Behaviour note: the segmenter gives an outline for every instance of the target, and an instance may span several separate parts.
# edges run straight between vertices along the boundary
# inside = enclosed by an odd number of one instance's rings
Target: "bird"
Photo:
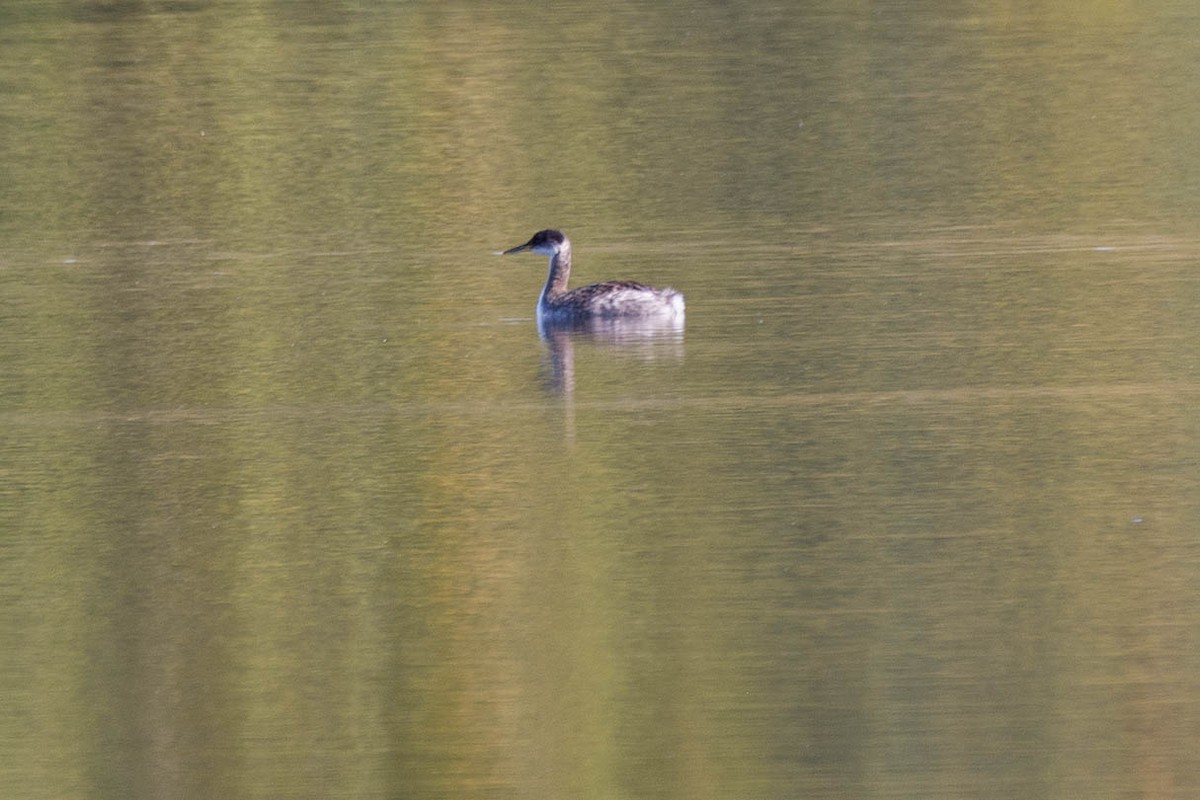
[[[537,232],[525,243],[497,253],[507,255],[526,251],[549,256],[549,266],[547,278],[538,299],[536,310],[539,325],[550,323],[574,323],[596,320],[638,319],[643,320],[682,320],[685,307],[683,294],[671,288],[657,288],[633,281],[621,280],[598,282],[568,291],[567,286],[571,265],[571,242],[561,230],[546,229]]]

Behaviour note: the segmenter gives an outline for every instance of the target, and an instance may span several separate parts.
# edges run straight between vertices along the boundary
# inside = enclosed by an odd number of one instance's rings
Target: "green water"
[[[1192,797],[1200,786],[1200,613],[1200,379],[1200,85],[1193,79],[1200,14],[1186,4],[967,4],[661,4],[125,2],[18,3],[0,11],[0,758],[0,796],[7,798],[739,798]],[[545,261],[491,256],[552,225],[575,242],[575,282],[628,277],[684,291],[687,330],[661,335],[538,334],[532,315]]]

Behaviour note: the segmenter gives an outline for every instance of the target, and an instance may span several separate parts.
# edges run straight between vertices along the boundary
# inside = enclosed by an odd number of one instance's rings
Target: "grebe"
[[[681,293],[669,288],[660,289],[631,281],[607,281],[588,285],[568,291],[566,287],[571,267],[571,243],[560,230],[548,229],[537,232],[528,242],[498,253],[504,255],[527,251],[549,256],[549,269],[547,279],[538,300],[537,317],[539,322],[576,322],[591,319],[637,318],[682,319],[684,312],[684,299]]]

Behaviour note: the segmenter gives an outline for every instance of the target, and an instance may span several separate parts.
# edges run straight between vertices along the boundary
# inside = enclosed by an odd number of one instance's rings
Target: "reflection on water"
[[[0,13],[0,423],[0,798],[148,797],[1177,798],[1200,796],[1200,614],[1196,614],[1200,510],[1200,275],[1195,8],[1182,3],[1096,4],[1085,14],[1051,4],[578,4],[542,4],[145,3],[9,4]],[[626,321],[552,330],[503,322],[532,303],[531,284],[484,254],[503,232],[552,223],[587,236],[589,278],[646,272],[688,295],[688,332]],[[552,27],[552,54],[529,38]]]
[[[566,321],[540,320],[538,326],[541,337],[547,346],[548,372],[545,384],[550,390],[567,395],[573,394],[575,386],[575,348],[577,343],[594,344],[622,357],[630,357],[649,362],[657,360],[681,360],[683,356],[684,317],[679,315],[674,317],[592,318]]]

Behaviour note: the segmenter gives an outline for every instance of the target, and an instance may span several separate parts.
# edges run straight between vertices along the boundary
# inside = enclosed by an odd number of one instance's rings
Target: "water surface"
[[[1192,797],[1200,784],[1200,625],[1197,621],[1200,357],[1196,12],[1184,3],[1061,11],[1026,5],[780,6],[765,3],[586,6],[150,3],[25,5],[0,13],[0,421],[0,685],[9,711],[0,727],[0,794],[6,797]],[[565,228],[575,242],[576,282],[626,277],[681,288],[689,306],[684,330],[538,332],[532,315],[545,261],[490,256],[548,225]]]

